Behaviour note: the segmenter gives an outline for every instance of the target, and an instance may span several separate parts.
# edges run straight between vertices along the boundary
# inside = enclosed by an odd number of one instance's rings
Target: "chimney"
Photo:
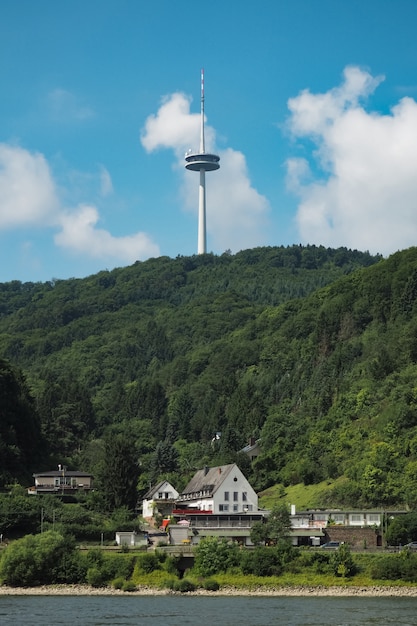
[[[204,469],[204,476],[206,476],[207,475],[209,471],[209,467],[207,466],[205,466]]]

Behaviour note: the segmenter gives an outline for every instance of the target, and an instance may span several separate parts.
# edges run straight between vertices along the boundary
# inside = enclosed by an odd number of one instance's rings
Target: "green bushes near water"
[[[127,555],[105,554],[99,549],[90,550],[86,553],[80,552],[72,539],[53,531],[47,531],[38,535],[28,535],[12,543],[3,551],[0,562],[0,580],[2,584],[21,587],[55,584],[87,583],[97,587],[106,585],[119,576],[128,581],[132,574],[134,565],[134,557]]]
[[[0,578],[4,584],[15,586],[35,586],[54,583],[77,583],[85,574],[85,570],[72,541],[53,531],[49,531],[39,535],[29,535],[10,544],[4,552],[0,564]]]
[[[384,580],[402,580],[408,582],[417,582],[417,555],[409,552],[406,550],[398,554],[385,556],[375,560],[373,563],[370,571],[372,578]]]
[[[336,552],[295,548],[285,542],[272,546],[258,546],[249,550],[222,539],[210,538],[203,539],[195,550],[195,559],[193,568],[184,572],[181,557],[168,555],[162,550],[138,554],[108,553],[98,548],[83,552],[78,549],[72,540],[52,530],[39,535],[29,535],[12,543],[0,553],[0,583],[13,586],[35,586],[52,584],[87,583],[95,587],[112,586],[127,592],[136,590],[139,584],[171,589],[183,593],[194,591],[198,586],[212,592],[219,589],[219,583],[233,585],[236,578],[241,586],[280,584],[339,584],[350,579],[355,584],[371,584],[375,580],[417,583],[417,554],[405,550],[397,554],[352,554],[348,546],[343,544]]]

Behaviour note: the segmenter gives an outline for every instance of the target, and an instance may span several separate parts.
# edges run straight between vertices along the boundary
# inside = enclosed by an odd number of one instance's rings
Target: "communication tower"
[[[201,71],[201,113],[200,136],[200,147],[199,152],[195,153],[190,151],[185,155],[186,169],[200,172],[199,193],[199,206],[198,229],[198,254],[206,254],[206,203],[205,180],[205,172],[217,170],[220,166],[219,162],[220,158],[218,155],[207,153],[205,151],[204,122],[204,68]]]

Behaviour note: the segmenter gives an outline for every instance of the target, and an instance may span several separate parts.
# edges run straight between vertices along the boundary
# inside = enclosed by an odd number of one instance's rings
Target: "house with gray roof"
[[[176,506],[178,510],[191,512],[196,511],[203,511],[214,514],[231,514],[252,512],[258,510],[258,497],[246,478],[236,464],[231,464],[211,468],[206,467],[198,471],[177,498]]]
[[[49,494],[66,495],[78,492],[86,492],[92,489],[93,476],[89,473],[79,471],[67,470],[66,466],[60,465],[58,470],[53,470],[45,472],[33,474],[35,484],[27,490],[29,494]]]
[[[156,515],[167,516],[171,515],[176,499],[178,496],[178,491],[167,480],[163,480],[149,489],[147,493],[145,494],[142,505],[142,514],[145,520],[150,520],[156,516]]]

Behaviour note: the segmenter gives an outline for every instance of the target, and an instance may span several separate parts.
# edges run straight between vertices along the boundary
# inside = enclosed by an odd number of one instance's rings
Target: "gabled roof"
[[[145,500],[153,499],[152,498],[162,487],[165,484],[169,485],[169,487],[175,491],[174,487],[165,479],[164,479],[149,489],[143,497],[144,501]]]
[[[207,467],[198,471],[180,494],[180,498],[189,494],[194,494],[202,492],[206,495],[213,495],[221,485],[226,478],[232,471],[236,471],[240,472],[236,464],[231,464],[210,468]]]
[[[248,454],[250,452],[260,447],[260,445],[261,439],[257,439],[254,443],[251,443],[247,445],[242,449],[239,451],[242,453]]]
[[[80,471],[64,470],[66,471],[60,470],[52,470],[48,472],[34,473],[33,476],[34,478],[41,477],[61,477],[64,475],[67,477],[88,477],[93,478],[92,474]]]

